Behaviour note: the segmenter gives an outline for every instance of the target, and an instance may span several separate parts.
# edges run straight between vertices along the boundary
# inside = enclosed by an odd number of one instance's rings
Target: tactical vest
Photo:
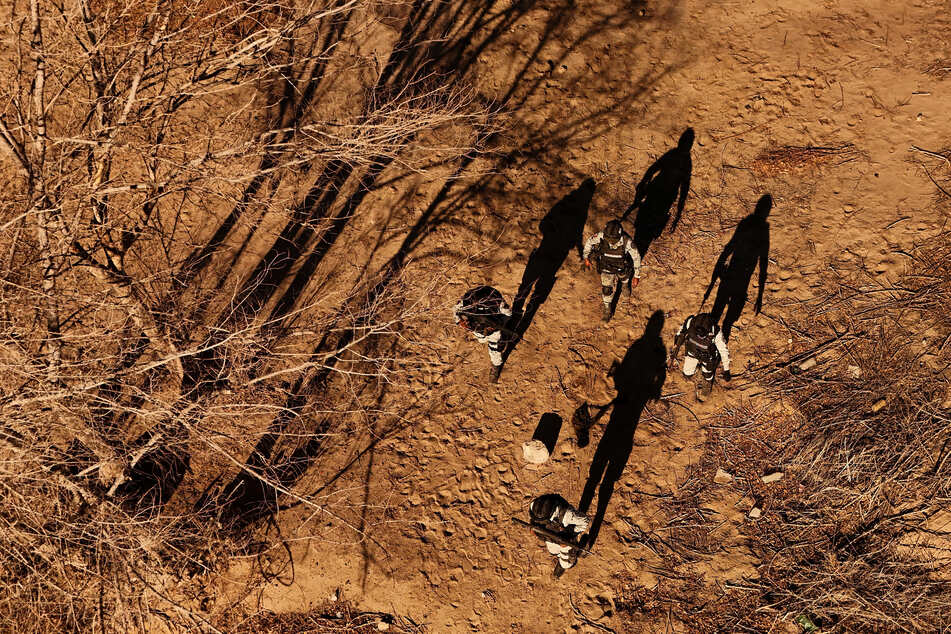
[[[625,248],[627,243],[626,237],[622,233],[622,237],[616,246],[611,246],[603,237],[599,245],[599,273],[619,274],[623,275],[631,271],[633,267],[632,261]]]
[[[696,321],[692,318],[687,334],[685,345],[686,354],[695,358],[702,364],[709,367],[716,364],[719,360],[719,352],[716,347],[714,340],[719,331],[718,327],[714,325],[712,333],[711,331],[700,332],[696,325]]]

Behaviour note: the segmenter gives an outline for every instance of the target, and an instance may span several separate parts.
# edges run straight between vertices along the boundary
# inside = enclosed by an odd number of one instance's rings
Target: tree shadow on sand
[[[651,315],[642,336],[632,343],[621,362],[611,368],[617,394],[611,416],[596,450],[578,509],[585,514],[594,498],[596,488],[598,492],[597,508],[589,533],[589,547],[596,539],[615,486],[622,474],[633,448],[634,434],[641,414],[649,401],[660,398],[662,387],[666,379],[666,349],[661,337],[664,321],[664,312],[658,310]]]

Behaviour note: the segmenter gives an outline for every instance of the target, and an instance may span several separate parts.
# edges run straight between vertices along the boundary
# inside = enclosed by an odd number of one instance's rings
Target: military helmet
[[[559,496],[552,494],[547,494],[536,498],[531,502],[529,510],[532,520],[538,522],[544,522],[550,519],[556,508]]]
[[[701,332],[711,332],[715,326],[715,322],[711,313],[699,313],[694,319],[694,327]]]
[[[606,225],[604,231],[604,235],[610,242],[616,242],[621,238],[623,231],[621,223],[619,220],[611,220]]]

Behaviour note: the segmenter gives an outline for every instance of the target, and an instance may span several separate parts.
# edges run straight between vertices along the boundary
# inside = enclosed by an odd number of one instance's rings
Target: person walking
[[[529,510],[532,531],[545,541],[547,550],[558,559],[552,575],[556,578],[560,577],[567,569],[575,565],[580,554],[584,548],[584,539],[590,523],[587,517],[579,513],[559,494],[546,494],[536,498],[530,503]]]
[[[503,334],[509,319],[512,315],[512,311],[498,290],[490,286],[479,286],[467,291],[453,309],[453,315],[457,325],[471,332],[477,341],[487,344],[491,367],[489,381],[493,383],[498,382],[503,362]]]
[[[702,378],[698,386],[696,394],[697,400],[702,402],[711,394],[716,368],[722,363],[722,374],[724,381],[731,381],[730,358],[724,335],[709,312],[689,316],[678,331],[674,341],[675,346],[670,357],[670,367],[676,365],[680,347],[685,345],[685,357],[682,370],[684,376],[691,377],[695,374],[697,367],[700,366]]]
[[[589,238],[585,243],[583,251],[584,266],[589,269],[592,265],[591,256],[597,259],[597,269],[600,275],[603,307],[602,318],[605,323],[611,319],[611,308],[619,283],[629,296],[631,291],[639,282],[640,276],[641,258],[630,237],[623,229],[620,221],[615,219],[608,222],[603,230]]]

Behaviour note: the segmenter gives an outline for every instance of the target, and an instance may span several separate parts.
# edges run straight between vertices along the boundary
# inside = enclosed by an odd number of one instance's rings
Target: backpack
[[[710,324],[711,319],[709,314],[703,314],[688,318],[689,325],[686,331],[685,344],[686,354],[695,358],[704,365],[709,367],[719,362],[719,352],[716,347],[714,340],[719,332],[719,327],[715,324]]]
[[[504,299],[498,290],[489,286],[482,286],[467,290],[462,299],[462,308],[458,315],[465,317],[472,330],[482,335],[486,335],[499,329],[503,324],[505,318],[500,311],[504,305]]]

